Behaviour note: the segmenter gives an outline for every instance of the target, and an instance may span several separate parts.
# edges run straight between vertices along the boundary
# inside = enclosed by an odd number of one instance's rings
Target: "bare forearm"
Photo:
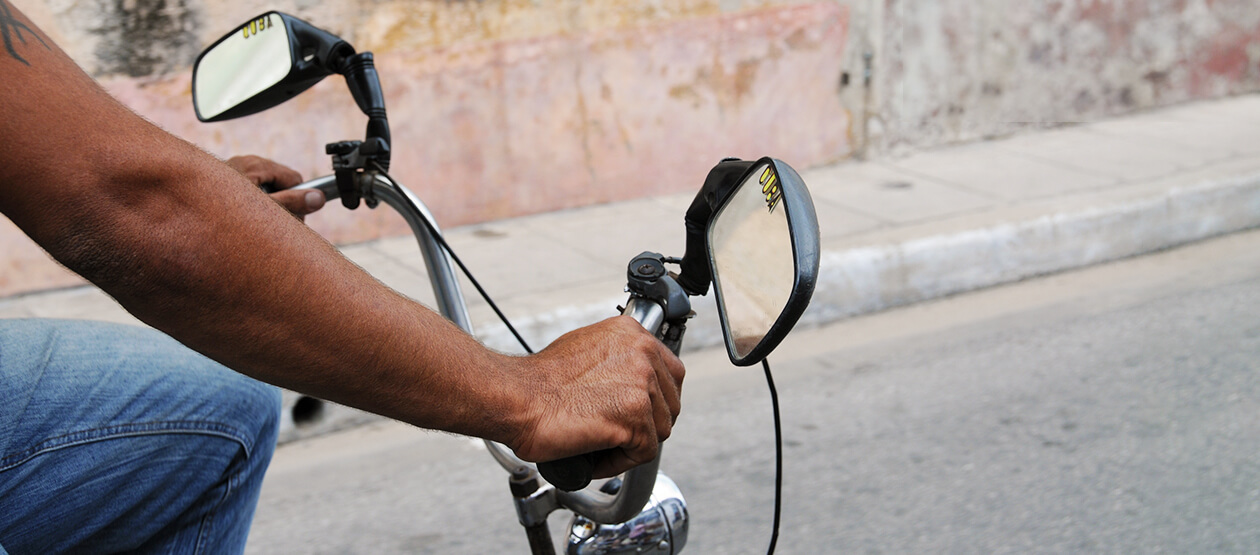
[[[93,252],[132,253],[132,269],[95,264],[95,254],[72,253],[68,259],[140,318],[227,365],[267,381],[425,426],[506,440],[491,418],[495,412],[510,414],[512,397],[499,389],[511,382],[511,375],[499,375],[509,359],[486,350],[432,312],[384,288],[239,177],[202,154],[172,139],[170,156],[155,156],[151,163],[164,164],[173,176],[170,166],[189,166],[188,177],[155,186],[149,194],[172,199],[154,199],[138,204],[108,203],[95,209],[102,222],[77,240]],[[181,198],[199,197],[196,204],[171,207]]]
[[[137,173],[155,175],[142,200],[123,194],[81,199],[60,210],[82,215],[61,241],[50,241],[51,249],[70,266],[98,284],[141,319],[228,366],[270,382],[421,425],[508,441],[514,398],[506,388],[516,377],[504,371],[514,360],[490,352],[432,312],[380,285],[228,168],[177,139],[156,137],[142,153],[134,153],[125,172],[101,171],[96,191],[116,191],[134,188]],[[119,260],[113,253],[129,253]]]
[[[27,55],[31,64],[0,80],[5,112],[19,115],[0,122],[0,135],[25,138],[0,165],[1,209],[56,258],[103,288],[137,317],[231,367],[267,381],[422,425],[507,441],[515,402],[505,370],[517,360],[490,352],[429,310],[401,297],[372,279],[236,173],[205,153],[141,120],[117,103],[58,53],[34,51]],[[55,117],[72,106],[77,118]]]
[[[179,247],[182,263],[170,264],[161,279],[163,304],[140,298],[131,300],[138,310],[151,310],[154,325],[180,336],[182,340],[236,368],[275,383],[426,426],[503,439],[502,433],[474,426],[491,422],[494,412],[509,414],[513,398],[501,389],[515,377],[501,374],[506,364],[515,361],[490,352],[432,312],[378,284],[298,222],[246,186],[240,198],[228,198],[222,214],[190,215],[189,222],[170,222],[171,227],[199,230],[218,228],[213,237],[199,238]],[[184,290],[186,277],[199,279],[197,290]],[[182,314],[197,314],[190,320]]]

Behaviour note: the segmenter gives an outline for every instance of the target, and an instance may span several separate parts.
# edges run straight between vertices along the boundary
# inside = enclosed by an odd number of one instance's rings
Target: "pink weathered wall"
[[[805,166],[841,159],[849,153],[848,113],[836,93],[846,29],[845,10],[830,2],[775,8],[598,33],[498,41],[385,52],[377,55],[395,140],[392,174],[418,190],[444,225],[454,225],[696,188],[710,166],[725,155],[759,156],[770,153]],[[323,143],[362,136],[364,122],[338,78],[331,78],[312,91],[268,112],[231,122],[200,124],[192,118],[186,75],[142,86],[132,79],[105,79],[110,92],[153,121],[219,155],[253,151],[291,163],[308,174],[328,173]],[[361,240],[373,234],[360,223],[321,222],[339,241]]]
[[[504,38],[420,40],[379,23],[356,32],[369,44],[377,44],[376,54],[391,120],[394,152],[391,173],[418,192],[445,227],[592,204],[696,189],[710,166],[723,156],[755,157],[772,154],[804,167],[842,159],[852,151],[848,113],[837,92],[847,34],[847,9],[833,1],[723,11],[695,9],[667,19],[632,12],[623,20],[582,23],[554,32]],[[324,143],[362,137],[364,121],[339,78],[331,78],[286,104],[257,115],[228,122],[202,125],[193,115],[187,70],[150,76],[103,75],[98,78],[115,97],[155,123],[221,157],[252,152],[290,164],[308,177],[330,173]],[[0,294],[77,283],[22,239],[0,229],[6,267],[0,278]],[[403,222],[387,210],[348,212],[336,204],[307,221],[334,242],[346,243],[406,232]]]

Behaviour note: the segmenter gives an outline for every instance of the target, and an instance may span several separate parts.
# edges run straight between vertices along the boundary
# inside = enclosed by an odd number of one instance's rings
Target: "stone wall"
[[[197,123],[191,107],[190,66],[200,49],[245,20],[270,9],[295,14],[376,54],[394,134],[394,174],[424,198],[443,225],[450,226],[650,195],[694,190],[719,157],[775,155],[803,168],[859,156],[879,156],[1203,98],[1260,90],[1260,4],[1252,0],[602,0],[282,0],[273,2],[206,0],[22,0],[16,4],[115,96],[152,121],[222,157],[249,152],[275,158],[311,177],[329,173],[323,143],[361,137],[364,123],[339,78],[331,78],[286,104],[255,116],[214,124]],[[0,222],[0,295],[79,283],[5,222]],[[340,244],[406,232],[403,222],[386,210],[348,212],[335,204],[307,221]]]
[[[1023,129],[1091,120],[1153,107],[1260,90],[1260,1],[1242,0],[885,0],[881,28],[872,30],[882,51],[877,55],[869,146],[874,152],[897,152],[1012,133]]]

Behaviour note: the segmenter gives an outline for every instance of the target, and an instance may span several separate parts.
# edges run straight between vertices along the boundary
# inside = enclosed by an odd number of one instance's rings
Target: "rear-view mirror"
[[[706,242],[718,307],[730,359],[735,365],[745,366],[759,363],[779,344],[799,319],[809,302],[816,282],[819,264],[819,229],[812,199],[802,179],[789,165],[777,159],[763,158],[752,165],[735,188],[716,209],[709,223]]]
[[[331,73],[327,67],[339,56],[343,57],[355,53],[344,41],[297,18],[278,12],[268,12],[251,20],[218,40],[198,56],[193,69],[193,101],[198,119],[204,122],[227,120],[260,112],[283,102],[306,90]]]

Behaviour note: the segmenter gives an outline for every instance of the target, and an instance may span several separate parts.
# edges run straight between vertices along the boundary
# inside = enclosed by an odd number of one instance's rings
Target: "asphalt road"
[[[796,333],[771,357],[783,409],[786,448],[784,520],[779,553],[1207,552],[1260,553],[1260,232],[1249,232],[1143,257],[914,306]],[[403,553],[528,552],[510,503],[505,473],[472,441],[390,423],[282,447],[267,478],[249,547],[251,553]],[[682,487],[693,518],[687,553],[763,553],[770,535],[773,447],[769,402],[760,368],[733,369],[719,350],[689,354],[683,414],[666,448],[663,468]],[[567,516],[555,515],[552,525],[558,535]]]

